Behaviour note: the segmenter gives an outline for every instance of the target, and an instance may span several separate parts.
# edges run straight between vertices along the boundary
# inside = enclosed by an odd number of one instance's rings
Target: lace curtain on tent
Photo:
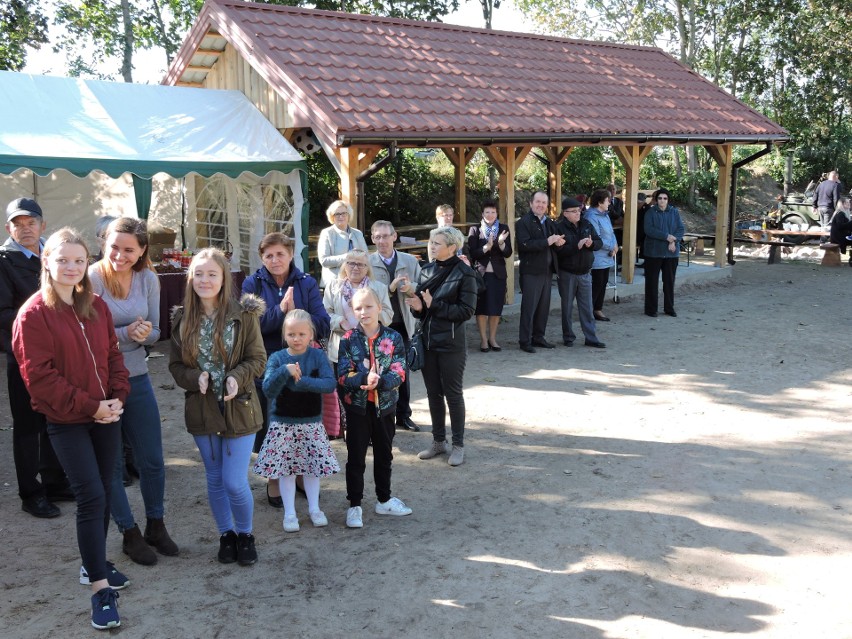
[[[250,273],[261,265],[256,248],[264,235],[271,232],[280,232],[297,239],[297,252],[301,241],[301,216],[295,213],[301,210],[301,197],[297,173],[285,174],[274,172],[260,178],[246,174],[235,180],[219,175],[207,179],[196,176],[194,181],[195,191],[194,200],[187,188],[187,201],[195,204],[195,225],[187,223],[187,229],[193,229],[195,238],[187,237],[188,245],[197,248],[211,246],[233,251],[232,266]]]

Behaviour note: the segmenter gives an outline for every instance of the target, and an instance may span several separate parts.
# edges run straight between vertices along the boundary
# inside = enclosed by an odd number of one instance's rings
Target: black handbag
[[[410,337],[408,348],[406,352],[406,363],[410,371],[417,371],[422,369],[425,363],[425,347],[423,342],[423,338],[421,325],[419,322],[414,334]]]

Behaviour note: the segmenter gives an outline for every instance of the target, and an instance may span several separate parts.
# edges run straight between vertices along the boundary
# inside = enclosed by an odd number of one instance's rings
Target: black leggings
[[[106,559],[106,536],[110,520],[110,498],[112,478],[120,448],[121,432],[121,422],[106,424],[90,422],[79,424],[47,424],[47,431],[56,454],[68,478],[76,500],[77,508],[76,524],[78,545],[83,565],[92,583],[107,578]]]
[[[375,403],[367,402],[366,414],[362,415],[347,409],[346,413],[347,423],[347,460],[345,469],[347,492],[347,498],[352,506],[360,506],[363,498],[364,486],[364,476],[366,468],[366,454],[371,441],[373,449],[374,479],[377,499],[383,503],[391,498],[392,444],[395,433],[394,414],[389,414],[381,417],[377,415]]]
[[[442,352],[425,350],[425,362],[422,372],[426,389],[432,424],[432,434],[435,441],[444,441],[446,437],[446,412],[449,407],[453,446],[463,447],[464,443],[465,407],[463,392],[463,379],[466,360],[466,351]]]

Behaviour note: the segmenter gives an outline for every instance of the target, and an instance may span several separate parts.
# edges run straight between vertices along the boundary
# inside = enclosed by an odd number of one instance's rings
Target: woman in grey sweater
[[[123,456],[119,455],[113,478],[110,508],[112,516],[123,536],[123,550],[134,562],[144,565],[156,564],[157,557],[152,548],[167,556],[177,555],[179,550],[168,534],[163,521],[165,478],[160,417],[155,396],[148,374],[145,346],[153,344],[159,339],[160,286],[148,255],[148,236],[145,222],[135,218],[118,218],[107,227],[103,258],[89,269],[89,274],[94,290],[109,307],[125,365],[130,375],[131,392],[124,407],[122,429],[132,446],[135,462],[140,474],[140,489],[145,507],[147,521],[144,538],[133,517],[122,480]]]

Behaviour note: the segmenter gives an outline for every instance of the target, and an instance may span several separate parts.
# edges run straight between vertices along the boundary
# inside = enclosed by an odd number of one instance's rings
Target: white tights
[[[296,475],[288,475],[280,478],[281,493],[285,516],[292,516],[296,514],[295,509]],[[303,483],[307,498],[309,512],[316,512],[320,510],[319,505],[320,478],[315,476],[303,475]]]

